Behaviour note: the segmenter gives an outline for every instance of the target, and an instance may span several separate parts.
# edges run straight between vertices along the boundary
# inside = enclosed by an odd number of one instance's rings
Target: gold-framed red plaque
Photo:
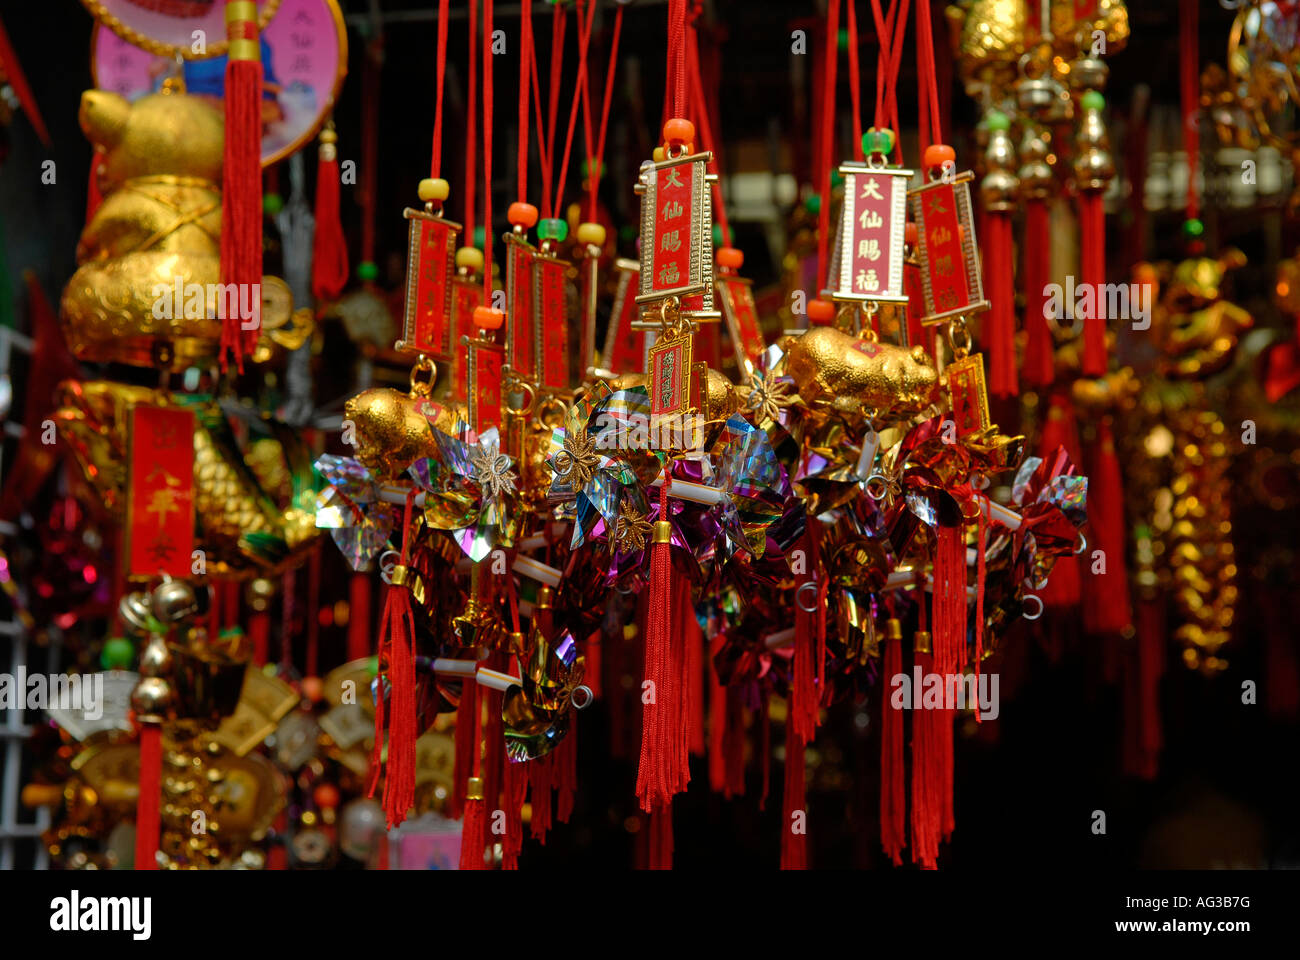
[[[533,295],[535,342],[539,386],[543,391],[556,393],[568,390],[571,386],[569,342],[569,299],[568,262],[539,252],[535,257],[533,265],[534,288]]]
[[[424,354],[444,360],[451,357],[453,340],[452,323],[452,277],[454,273],[454,254],[461,225],[424,211],[406,208],[403,215],[410,221],[409,230],[407,276],[403,338],[395,347],[400,351],[413,354]]]
[[[640,265],[638,261],[622,258],[618,258],[614,265],[617,276],[616,289],[601,358],[602,367],[616,374],[645,370],[644,334],[634,330],[631,325],[638,317],[639,312],[634,290],[639,284]]]
[[[651,410],[651,417],[673,414],[683,414],[688,411],[694,398],[692,356],[692,337],[687,336],[660,338],[649,351],[649,362]]]
[[[485,293],[481,280],[465,276],[455,276],[452,282],[452,318],[451,323],[454,336],[454,344],[452,386],[454,398],[464,404],[468,397],[468,353],[467,340],[475,338],[477,331],[473,321],[474,309],[485,304]]]
[[[959,438],[984,429],[990,425],[986,382],[981,354],[972,354],[954,361],[947,365],[944,372],[948,379],[952,415]]]
[[[534,288],[533,273],[538,251],[523,238],[513,233],[505,234],[506,250],[506,300],[507,306],[505,354],[507,364],[515,375],[531,380],[537,377],[537,342],[536,319],[533,307]]]
[[[921,322],[929,326],[959,315],[968,316],[988,309],[990,304],[984,299],[969,188],[973,173],[965,172],[951,179],[934,181],[908,194],[918,228],[917,254],[920,261],[925,310]]]
[[[716,314],[713,303],[712,213],[707,166],[713,154],[705,152],[662,162],[643,164],[637,189],[642,197],[640,267],[638,303],[662,300],[674,296],[681,299],[683,312]]]
[[[581,377],[588,377],[594,372],[596,324],[599,283],[599,257],[588,255],[583,258],[579,266],[582,295],[582,322],[580,344],[579,372]]]
[[[872,167],[864,163],[845,163],[838,168],[844,179],[844,195],[825,293],[836,300],[902,303],[907,301],[904,277],[907,184],[914,171],[890,167]]]
[[[187,408],[137,405],[128,412],[128,501],[125,551],[127,577],[155,578],[164,574],[181,580],[192,575],[194,543],[194,455],[195,413]]]
[[[752,375],[754,367],[766,347],[759,323],[751,281],[742,277],[731,275],[718,275],[715,283],[740,370],[747,378]]]
[[[477,434],[495,426],[499,428],[502,422],[502,389],[505,352],[502,345],[476,338],[467,338],[466,345],[468,353],[467,374],[468,399],[467,404],[471,425]]]

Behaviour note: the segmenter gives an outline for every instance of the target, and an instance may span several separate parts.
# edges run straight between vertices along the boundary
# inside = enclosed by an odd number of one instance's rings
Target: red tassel
[[[1098,426],[1088,494],[1088,509],[1094,541],[1093,547],[1102,551],[1102,556],[1096,560],[1088,559],[1090,600],[1084,607],[1085,622],[1089,631],[1095,633],[1109,633],[1123,631],[1132,622],[1132,614],[1126,560],[1126,532],[1121,474],[1114,447],[1114,441],[1109,420],[1104,417]],[[1105,564],[1102,572],[1095,572],[1098,560]]]
[[[990,308],[987,318],[986,348],[990,359],[990,391],[996,397],[1015,397],[1019,393],[1015,362],[1015,332],[1012,222],[1009,213],[989,211],[985,217],[986,241],[986,254],[983,262],[987,279]]]
[[[1096,190],[1087,190],[1080,193],[1079,204],[1081,243],[1081,261],[1080,265],[1081,283],[1089,285],[1094,294],[1094,316],[1084,320],[1081,372],[1085,377],[1100,377],[1105,375],[1107,368],[1104,310],[1100,302],[1100,296],[1106,277],[1105,248],[1105,218],[1102,193]]]
[[[263,76],[256,19],[242,20],[229,18],[234,0],[227,0],[227,31],[231,44],[225,75],[225,129],[221,249],[222,281],[237,284],[242,292],[261,285],[262,253],[261,109]],[[230,354],[234,355],[238,370],[243,373],[243,357],[254,349],[260,332],[260,297],[250,297],[253,317],[247,318],[249,330],[237,311],[223,319],[220,360],[224,371]]]
[[[318,171],[316,187],[311,282],[312,292],[318,304],[336,300],[348,280],[349,269],[347,248],[340,217],[340,177],[337,159],[336,135],[331,127],[321,134],[321,142],[318,152]]]
[[[789,704],[789,721],[793,735],[805,743],[810,742],[815,736],[819,713],[819,693],[816,685],[818,613],[803,610],[810,600],[799,601],[800,595],[806,597],[812,592],[804,588],[805,584],[814,583],[818,567],[816,534],[810,527],[803,540],[807,559],[807,573],[797,581],[795,620],[795,642],[791,666],[792,674]]]
[[[648,834],[649,832],[648,870],[671,870],[673,862],[674,842],[672,816],[672,805],[671,800],[666,804],[657,808],[649,814]]]
[[[719,680],[711,658],[708,672],[709,694],[708,754],[709,788],[716,793],[722,793],[726,787],[725,723],[727,696],[725,687]],[[717,649],[726,639],[720,635],[714,639],[712,654],[717,654]]]
[[[1047,295],[1044,290],[1050,282],[1050,225],[1048,208],[1045,200],[1029,200],[1026,205],[1024,255],[1024,281],[1026,293],[1024,324],[1027,336],[1022,372],[1022,377],[1027,387],[1042,388],[1050,386],[1054,378],[1053,339],[1046,315]]]
[[[454,763],[453,768],[454,788],[448,804],[448,814],[454,820],[463,814],[468,779],[472,776],[473,762],[473,743],[475,736],[475,718],[479,709],[478,684],[471,679],[466,679],[463,684],[461,698],[458,704],[454,740]]]
[[[901,710],[894,708],[888,697],[883,697],[881,712],[881,783],[880,798],[881,820],[881,842],[886,854],[897,867],[902,865],[902,851],[906,843],[906,801],[904,784],[903,717]],[[885,641],[883,676],[886,684],[902,673],[902,639],[889,636]]]
[[[805,755],[806,743],[793,732],[788,723],[784,777],[782,834],[780,856],[780,869],[785,870],[807,870],[807,823],[805,765]]]
[[[602,682],[604,665],[603,660],[603,644],[600,630],[595,630],[584,645],[585,668],[584,675],[584,682],[591,690],[593,699],[598,700],[603,697],[604,686]]]
[[[350,608],[347,641],[347,659],[351,661],[367,658],[370,653],[371,609],[372,588],[369,574],[354,572],[350,579],[349,594]]]
[[[484,798],[489,810],[496,810],[503,789],[504,769],[506,762],[503,722],[501,714],[503,696],[502,692],[488,689],[482,695],[486,698],[487,723],[484,752]],[[492,667],[503,672],[509,669],[509,656],[504,653],[497,653],[488,659]]]
[[[485,840],[485,802],[480,796],[466,799],[463,820],[461,850],[459,870],[481,870],[486,869],[484,858]]]
[[[706,753],[706,741],[704,695],[705,675],[703,634],[689,597],[684,595],[680,604],[681,626],[686,654],[686,674],[687,714],[689,733],[689,751],[691,755],[702,756]]]
[[[912,734],[911,830],[912,836],[912,860],[926,869],[936,869],[942,830],[943,803],[942,798],[941,747],[939,741],[939,718],[944,711],[922,708],[920,702],[921,692],[913,689]],[[914,660],[924,676],[934,671],[934,662],[931,654],[917,653]]]
[[[948,677],[961,671],[966,662],[966,558],[963,526],[942,527],[938,528],[937,544],[934,565],[933,625],[933,654],[935,671],[947,682]]]
[[[137,803],[135,856],[135,870],[157,870],[156,858],[160,837],[160,810],[162,754],[160,725],[155,723],[142,723],[140,730],[140,758],[139,791]]]
[[[723,795],[728,799],[745,795],[745,765],[746,737],[743,694],[739,687],[728,685],[726,689],[726,716],[723,751],[726,759],[726,775]]]
[[[526,797],[528,782],[528,772],[524,763],[507,760],[504,777],[506,832],[502,842],[503,852],[502,868],[506,870],[514,870],[518,868],[518,857],[521,851],[523,839],[522,810]]]
[[[1074,461],[1078,462],[1080,446],[1072,404],[1067,393],[1058,390],[1051,395],[1046,417],[1042,425],[1038,450],[1041,456],[1049,456],[1059,447],[1064,448]],[[1081,600],[1082,583],[1078,560],[1073,556],[1059,557],[1053,567],[1046,587],[1041,593],[1042,602],[1048,607],[1068,607],[1078,605]]]
[[[98,172],[102,157],[100,151],[96,150],[92,155],[87,194],[86,223],[90,222],[102,202],[102,195],[99,187]]]
[[[770,698],[768,691],[764,689],[762,693],[761,706],[761,722],[762,784],[759,802],[759,811],[765,810],[767,801],[770,791],[771,767],[771,731]]]
[[[1165,633],[1162,601],[1148,599],[1139,601],[1136,608],[1136,648],[1128,659],[1125,687],[1125,747],[1123,761],[1126,772],[1141,779],[1152,780],[1157,776],[1159,754],[1163,745],[1159,706],[1159,681],[1163,673]]]
[[[253,651],[253,661],[255,665],[260,666],[267,664],[269,652],[270,614],[266,611],[251,613],[249,621],[249,637]]]
[[[684,644],[673,612],[673,598],[684,591],[673,568],[668,530],[668,483],[661,487],[659,520],[655,526],[651,560],[650,592],[646,621],[644,678],[652,684],[643,696],[651,696],[651,702],[643,704],[642,735],[636,792],[642,808],[648,812],[665,806],[675,794],[686,789],[689,778],[685,717],[686,707],[683,686]]]

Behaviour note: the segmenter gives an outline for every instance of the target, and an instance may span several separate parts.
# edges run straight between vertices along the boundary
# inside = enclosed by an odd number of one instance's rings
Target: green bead
[[[1088,90],[1081,98],[1080,103],[1084,110],[1102,110],[1105,106],[1105,98],[1099,91],[1093,90]]]
[[[475,227],[473,238],[473,246],[481,250],[485,248],[485,243],[486,233],[484,227],[480,225]]]
[[[1193,218],[1185,221],[1182,227],[1184,235],[1190,239],[1200,238],[1204,234],[1205,228],[1203,222],[1199,219]]]
[[[367,671],[369,675],[373,677],[378,675],[379,669],[379,661],[378,656],[371,656],[367,661]]]
[[[562,243],[568,236],[568,225],[565,220],[558,218],[545,218],[540,220],[537,225],[537,234],[540,239],[550,239]]]
[[[378,276],[378,270],[377,265],[370,261],[363,261],[356,267],[356,274],[359,279],[367,282],[376,280]]]
[[[838,48],[842,51],[848,50],[849,45],[849,36],[847,28],[841,28],[838,32]]]
[[[886,156],[893,152],[894,144],[894,138],[893,131],[889,129],[878,130],[872,127],[862,136],[862,146],[865,156],[881,155]]]
[[[276,216],[282,211],[284,204],[280,195],[275,193],[269,193],[263,196],[263,209],[265,214],[272,217]]]
[[[712,243],[715,248],[723,246],[724,244],[722,229],[720,224],[715,223],[712,227]]]
[[[219,632],[218,638],[220,642],[227,642],[235,640],[244,636],[244,632],[242,628],[238,626],[222,628]]]
[[[590,168],[588,160],[584,160],[581,165],[582,175],[584,179],[588,177]],[[603,176],[603,162],[597,160],[597,168],[600,176]]]
[[[987,113],[985,120],[987,129],[991,131],[1005,131],[1009,130],[1011,125],[1009,117],[1005,114],[996,110],[992,110]]]
[[[102,650],[100,661],[102,667],[107,670],[125,669],[131,666],[135,658],[135,651],[134,644],[127,638],[118,636],[107,639]]]
[[[637,235],[637,229],[629,225],[625,225],[619,228],[619,239],[624,242],[629,242],[635,239]]]
[[[819,213],[821,204],[821,200],[819,194],[810,194],[805,200],[805,208],[808,213],[813,214]]]
[[[837,168],[832,168],[830,175],[830,183],[833,189],[834,188],[842,185],[844,178]]]

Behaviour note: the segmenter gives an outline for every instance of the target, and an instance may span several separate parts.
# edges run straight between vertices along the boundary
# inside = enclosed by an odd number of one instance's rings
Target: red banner
[[[141,406],[132,407],[129,416],[129,481],[126,559],[128,576],[155,577],[165,574],[179,579],[191,577],[194,545],[194,451],[195,417],[191,410],[175,407]]]
[[[477,335],[473,320],[474,309],[484,304],[484,291],[481,282],[459,279],[454,282],[452,320],[454,339],[454,397],[461,402],[466,402],[468,395],[468,349],[463,338],[472,338]]]
[[[655,292],[671,291],[691,283],[691,273],[693,232],[692,228],[695,191],[695,178],[703,167],[695,163],[688,162],[671,166],[655,171],[656,180],[651,280],[651,290]]]
[[[451,355],[452,344],[451,311],[452,306],[451,281],[457,232],[452,223],[407,209],[406,214],[410,221],[410,232],[407,273],[407,289],[403,343],[404,349],[445,358]]]
[[[738,359],[746,361],[751,365],[756,363],[766,347],[759,323],[752,287],[746,279],[730,276],[717,277],[717,283],[722,295],[722,304]],[[746,367],[742,361],[741,368]]]
[[[571,383],[568,326],[568,305],[566,272],[568,264],[562,261],[540,256],[535,259],[536,295],[535,303],[537,336],[541,358],[540,383],[544,389],[558,391],[567,390]]]
[[[945,183],[936,183],[929,186],[921,193],[920,202],[922,214],[921,239],[925,254],[923,264],[929,283],[931,307],[935,313],[945,314],[971,306],[964,262],[960,223],[958,217],[954,185]]]
[[[650,374],[651,416],[685,413],[691,400],[691,379],[692,343],[690,335],[669,339],[661,339],[650,349]]]
[[[501,345],[475,340],[469,343],[469,400],[471,423],[476,433],[481,433],[491,427],[500,427],[502,420],[501,392],[503,375],[504,353]]]
[[[507,253],[507,345],[508,361],[513,371],[519,376],[530,379],[536,377],[535,336],[533,302],[533,274],[536,251],[526,243],[508,235],[506,239]]]

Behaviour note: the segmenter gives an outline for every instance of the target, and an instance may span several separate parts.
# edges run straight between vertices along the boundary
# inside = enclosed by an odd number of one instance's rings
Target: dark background
[[[970,738],[959,727],[956,780],[957,833],[940,858],[943,866],[980,873],[1029,870],[1049,862],[1091,868],[1300,866],[1300,835],[1294,814],[1297,780],[1295,720],[1272,716],[1263,702],[1270,688],[1263,661],[1263,633],[1295,623],[1294,574],[1268,585],[1252,574],[1251,551],[1294,540],[1295,525],[1276,513],[1246,503],[1237,518],[1242,594],[1229,671],[1211,681],[1181,668],[1171,647],[1161,692],[1165,750],[1153,783],[1123,776],[1119,759],[1124,732],[1119,691],[1102,682],[1101,647],[1067,618],[1009,636],[1003,673],[1024,678],[1012,692],[1004,675],[1002,717]],[[78,97],[89,84],[90,17],[75,0],[4,1],[2,15],[52,134],[53,151],[45,152],[21,116],[8,128],[0,177],[0,213],[11,283],[31,268],[52,298],[71,274],[84,211],[90,149],[76,123]],[[790,30],[808,28],[810,53],[818,44],[816,2],[712,2],[704,70],[718,78],[723,169],[752,169],[765,154],[807,164],[808,108],[792,104]],[[378,111],[377,263],[404,249],[406,225],[399,215],[427,170],[433,110],[435,23],[391,23],[384,33],[381,98],[363,108]],[[817,767],[810,786],[810,862],[817,867],[884,866],[878,838],[878,703],[836,705],[812,750]],[[579,800],[570,826],[558,825],[545,846],[526,843],[522,866],[624,867],[633,862],[635,760],[610,759],[602,703],[580,720]],[[620,224],[634,223],[631,180],[658,127],[664,74],[665,6],[641,1],[628,8],[624,25],[602,196]],[[757,811],[758,765],[751,761],[749,796],[728,802],[708,792],[703,764],[693,770],[695,784],[676,806],[677,867],[775,866],[780,826],[780,765],[774,763],[767,811]],[[1127,49],[1111,57],[1108,100],[1119,115],[1143,84],[1156,104],[1177,106],[1178,36],[1175,2],[1130,2],[1132,33]],[[1264,327],[1284,324],[1267,301],[1273,264],[1287,231],[1275,206],[1220,220],[1207,211],[1211,249],[1230,239],[1251,257],[1233,292]],[[516,59],[497,60],[494,230],[505,230],[504,209],[514,197]],[[452,183],[452,215],[461,204],[466,21],[461,17],[450,28],[445,177]],[[351,72],[336,110],[341,158],[360,158],[361,62],[368,41],[354,23],[349,30]],[[1204,1],[1200,33],[1201,62],[1223,61],[1232,12]],[[766,252],[757,228],[737,223],[738,245],[747,249],[747,272],[760,284],[774,280],[778,254]],[[1142,252],[1151,257],[1177,256],[1179,213],[1152,216]],[[977,112],[954,82],[940,93],[951,106],[948,128],[968,137]],[[864,100],[873,99],[875,51],[868,5],[860,4]],[[906,128],[916,117],[914,50],[910,41],[904,54],[900,109]],[[593,99],[603,89],[609,10],[604,10],[592,39]],[[342,212],[355,262],[361,218],[355,194],[344,187]],[[538,1],[534,14],[540,64],[548,64],[549,8]],[[434,0],[381,0],[384,14],[435,8]],[[936,56],[947,60],[942,4],[935,4]],[[842,126],[847,124],[848,90],[842,58],[837,102]],[[1241,705],[1241,682],[1260,683],[1261,705]],[[341,654],[342,632],[322,633],[322,660],[329,665],[331,642]],[[579,184],[580,129],[568,182],[570,200]],[[40,185],[40,163],[57,161],[57,185]],[[518,19],[503,8],[496,19],[514,43]],[[1092,811],[1106,811],[1107,835],[1092,835]],[[1175,149],[1177,130],[1149,130],[1149,136]],[[571,38],[563,90],[572,88],[575,55]],[[348,389],[348,374],[340,372],[330,397]],[[351,1],[346,12],[364,15],[368,5]],[[1129,268],[1112,260],[1113,275]]]

